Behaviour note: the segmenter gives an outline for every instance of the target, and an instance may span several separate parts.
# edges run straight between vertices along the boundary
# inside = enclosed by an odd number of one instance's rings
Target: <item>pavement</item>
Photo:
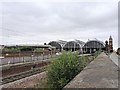
[[[114,63],[113,62],[103,51],[96,59],[91,62],[88,66],[84,68],[84,70],[79,73],[76,77],[67,84],[64,88],[118,88],[118,66]]]
[[[120,67],[118,63],[120,60],[120,56],[117,55],[116,52],[112,52],[114,53],[110,54],[110,56],[109,56],[112,61],[119,67]]]

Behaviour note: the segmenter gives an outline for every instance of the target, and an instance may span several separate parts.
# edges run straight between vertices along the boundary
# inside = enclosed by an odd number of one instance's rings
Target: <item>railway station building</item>
[[[105,46],[103,42],[98,40],[90,40],[85,43],[85,42],[78,40],[68,41],[64,41],[60,40],[58,41],[52,41],[49,43],[47,44],[55,47],[56,47],[56,50],[63,51],[61,50],[69,51],[73,51],[71,52],[78,51],[80,53],[94,53],[96,51],[101,50],[105,50]]]
[[[50,45],[56,48],[56,50],[61,51],[63,50],[63,46],[67,43],[67,41],[59,40],[57,41],[52,41],[47,44]]]
[[[96,51],[101,50],[105,50],[105,46],[103,42],[98,40],[89,40],[89,42],[88,40],[82,48],[83,49],[83,53],[94,53]]]
[[[75,41],[70,41],[65,44],[63,48],[63,50],[70,51],[77,51],[82,52],[82,48],[85,43],[85,42],[78,40],[73,40]]]

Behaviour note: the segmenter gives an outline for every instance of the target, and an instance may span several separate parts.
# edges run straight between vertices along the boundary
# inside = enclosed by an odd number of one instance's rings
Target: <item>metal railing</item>
[[[10,54],[6,53],[6,55],[2,55],[5,57],[3,58],[1,58],[1,65],[12,64],[20,63],[29,62],[40,60],[46,60],[51,58],[55,56],[55,53],[47,52],[42,52],[44,53],[38,52],[22,52],[18,53],[8,53]]]

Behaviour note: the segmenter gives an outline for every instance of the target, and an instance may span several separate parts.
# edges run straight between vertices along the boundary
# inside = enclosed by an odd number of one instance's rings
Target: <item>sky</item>
[[[56,0],[59,2],[47,0],[44,1],[40,0],[39,1],[35,0],[30,0],[25,2],[25,0],[18,0],[20,1],[14,0],[6,0],[3,2],[1,2],[2,9],[0,9],[1,10],[0,14],[0,18],[2,19],[0,26],[1,33],[0,38],[1,39],[0,43],[3,44],[39,44],[50,43],[48,42],[53,41],[62,40],[69,41],[77,39],[86,42],[89,40],[97,39],[102,41],[105,42],[105,40],[108,40],[110,35],[113,37],[113,42],[114,48],[115,50],[118,46],[118,2],[113,0],[113,2],[110,2],[110,0],[98,1],[98,2],[94,0],[91,2],[86,0],[83,2],[84,1],[74,0],[64,0],[66,1],[60,0]]]

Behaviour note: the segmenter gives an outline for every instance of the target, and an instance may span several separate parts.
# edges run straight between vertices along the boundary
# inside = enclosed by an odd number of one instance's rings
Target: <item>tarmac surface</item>
[[[72,81],[67,84],[64,88],[118,88],[118,67],[106,54],[102,52],[99,56],[86,67],[85,66],[84,70],[79,73]]]

